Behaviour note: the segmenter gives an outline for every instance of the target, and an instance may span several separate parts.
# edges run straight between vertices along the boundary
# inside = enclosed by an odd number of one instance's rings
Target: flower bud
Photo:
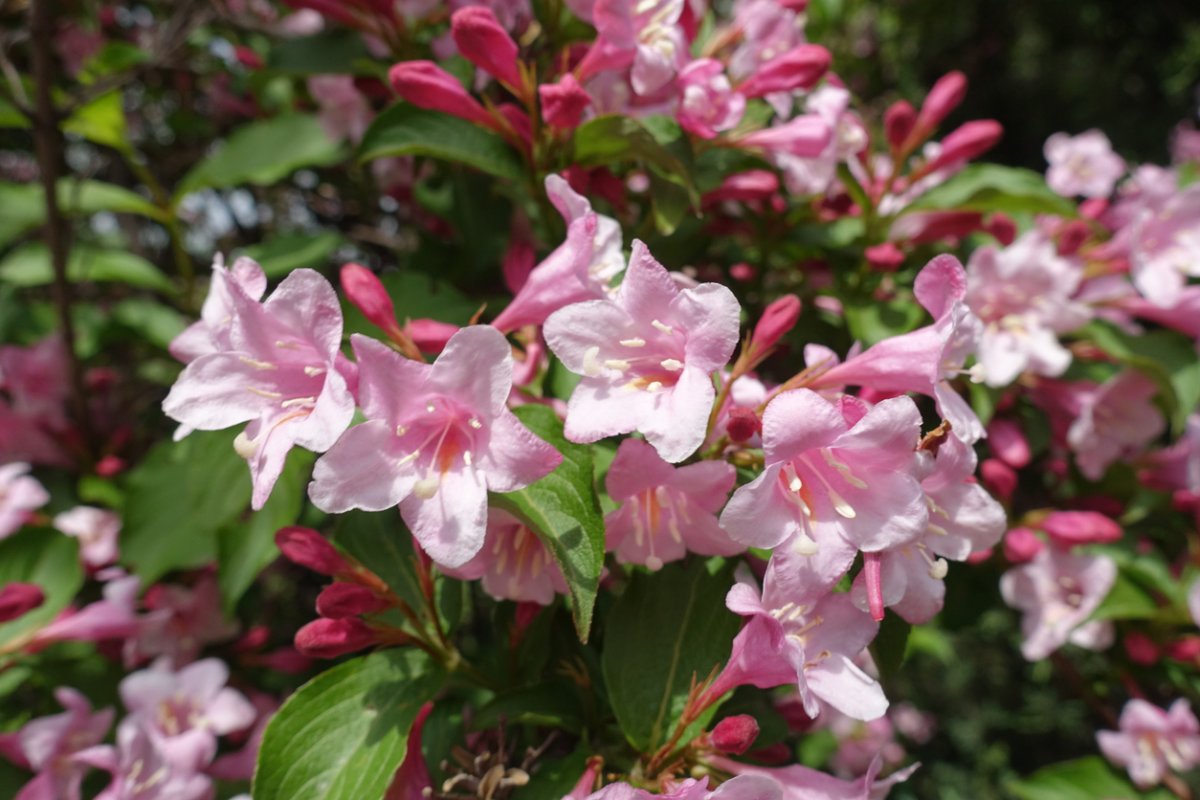
[[[995,146],[1003,134],[1003,127],[996,120],[974,120],[964,124],[946,136],[941,142],[941,152],[919,172],[926,174],[953,165],[973,159]]]
[[[1124,637],[1124,646],[1131,661],[1142,666],[1151,666],[1157,662],[1161,654],[1158,646],[1146,635],[1138,631],[1131,631]]]
[[[1164,649],[1165,654],[1173,660],[1188,663],[1195,662],[1200,656],[1200,637],[1194,636],[1187,636],[1168,644]]]
[[[342,268],[339,274],[342,291],[350,301],[373,325],[390,334],[399,329],[396,317],[393,301],[381,281],[370,269],[355,263],[347,263]]]
[[[748,441],[754,436],[761,432],[761,420],[753,408],[735,406],[729,409],[726,430],[730,440],[736,443],[742,443]]]
[[[1056,542],[1065,546],[1094,543],[1107,543],[1120,540],[1124,532],[1117,522],[1102,514],[1091,511],[1053,511],[1042,520],[1041,526]]]
[[[781,152],[804,158],[813,158],[821,155],[832,139],[833,132],[828,123],[813,114],[794,118],[788,122],[759,130],[742,136],[737,142],[740,147],[759,148],[772,152]]]
[[[1007,215],[1002,213],[995,213],[990,218],[985,226],[985,230],[991,235],[1002,245],[1008,247],[1016,238],[1018,231],[1015,221]]]
[[[1003,541],[1003,549],[1006,559],[1013,564],[1021,564],[1032,560],[1041,550],[1044,546],[1043,540],[1030,528],[1019,527],[1008,530]]]
[[[409,320],[404,329],[406,334],[417,346],[422,353],[431,354],[436,354],[442,351],[451,337],[460,330],[459,326],[430,319]]]
[[[566,73],[557,83],[540,85],[538,89],[543,120],[552,128],[559,130],[572,130],[580,124],[584,112],[591,103],[591,98],[571,73]]]
[[[517,294],[527,281],[529,275],[536,263],[536,256],[534,245],[526,235],[519,235],[514,232],[502,261],[502,270],[506,287],[513,295]]]
[[[1075,254],[1089,237],[1091,232],[1087,223],[1082,220],[1072,220],[1063,225],[1058,232],[1057,252],[1059,256],[1068,257]]]
[[[524,83],[518,63],[518,47],[498,21],[492,10],[484,6],[469,6],[456,11],[451,18],[451,33],[460,54],[477,66],[490,74],[518,94],[522,93]]]
[[[41,606],[46,598],[40,586],[30,583],[9,583],[0,590],[0,622],[6,622],[16,619]]]
[[[744,714],[723,718],[713,729],[710,735],[710,741],[714,749],[719,752],[734,755],[740,755],[746,752],[752,745],[759,735],[760,727],[754,717]]]
[[[496,128],[496,122],[481,104],[472,97],[456,78],[430,61],[408,61],[394,65],[389,71],[389,82],[398,95],[403,99],[420,108],[443,112],[489,128]]]
[[[334,658],[369,647],[377,642],[377,636],[366,623],[357,618],[331,619],[321,618],[307,624],[296,633],[294,642],[297,650],[303,655],[314,658]]]
[[[894,151],[900,150],[905,144],[914,127],[916,119],[916,112],[912,105],[904,100],[899,100],[891,105],[884,113],[884,124],[885,136],[890,148]]]
[[[931,89],[926,97],[916,121],[916,130],[923,132],[922,139],[929,135],[965,98],[967,87],[967,78],[962,72],[952,71],[938,80]]]
[[[323,537],[315,530],[299,526],[288,526],[277,531],[275,538],[276,543],[284,557],[293,562],[320,574],[330,576],[350,573],[353,568],[345,558]]]
[[[867,261],[876,271],[887,272],[894,272],[903,265],[905,258],[904,254],[894,242],[885,242],[867,248],[864,254]]]
[[[1025,467],[1031,462],[1031,453],[1029,444],[1020,426],[1011,420],[1004,418],[994,418],[987,427],[988,443],[993,455],[1014,469],[1020,469]]]
[[[323,618],[338,619],[354,617],[359,615],[379,612],[391,607],[391,603],[364,586],[350,583],[335,583],[323,589],[316,601],[316,610]]]
[[[750,202],[768,199],[779,190],[779,180],[775,173],[768,170],[755,169],[733,174],[724,179],[719,187],[704,194],[702,198],[702,205],[709,205],[719,202],[731,201]]]
[[[777,92],[789,92],[798,89],[808,89],[815,85],[827,72],[831,62],[831,55],[826,48],[813,44],[801,44],[762,65],[757,72],[736,88],[738,92],[748,98],[755,98]]]
[[[795,294],[786,294],[775,300],[766,307],[752,334],[750,346],[751,351],[762,357],[778,343],[780,339],[794,327],[802,310],[802,303]]]

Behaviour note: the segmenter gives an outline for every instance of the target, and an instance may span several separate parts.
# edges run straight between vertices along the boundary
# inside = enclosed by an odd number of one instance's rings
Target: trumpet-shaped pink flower
[[[1158,437],[1165,428],[1165,420],[1151,401],[1158,393],[1158,385],[1137,370],[1127,370],[1108,380],[1082,398],[1079,416],[1073,421],[1067,433],[1067,441],[1074,453],[1081,472],[1091,480],[1099,480],[1112,463],[1129,459],[1141,453],[1149,443]]]
[[[787,796],[777,781],[761,775],[745,775],[735,777],[713,790],[708,789],[708,778],[683,780],[663,793],[655,793],[642,789],[638,789],[624,783],[612,784],[587,796],[586,800],[786,800]]]
[[[195,662],[175,672],[161,659],[150,668],[130,674],[120,682],[120,694],[132,720],[142,727],[166,760],[179,769],[199,771],[209,764],[216,753],[218,736],[248,728],[258,716],[255,708],[241,693],[226,686],[229,675],[228,667],[220,659],[210,658]]]
[[[1090,649],[1102,649],[1111,639],[1111,626],[1105,622],[1087,620],[1112,588],[1116,578],[1117,567],[1109,557],[1101,555],[1074,554],[1053,546],[1042,548],[1030,563],[1011,569],[1002,576],[1001,589],[1004,600],[1010,606],[1022,611],[1023,654],[1030,662],[1043,659],[1068,642]]]
[[[710,282],[682,290],[641,241],[634,242],[627,275],[611,299],[582,302],[557,311],[546,321],[545,334],[549,346],[569,370],[584,376],[569,399],[565,436],[575,442],[588,442],[636,430],[642,432],[664,460],[675,463],[692,454],[704,439],[707,420],[715,395],[710,375],[727,363],[738,340],[739,306],[733,294],[724,286]]]
[[[23,526],[32,512],[49,502],[49,495],[41,484],[28,473],[30,465],[26,463],[8,463],[0,466],[0,539],[6,538]]]
[[[173,764],[160,749],[148,731],[135,720],[127,719],[118,726],[116,746],[102,745],[82,751],[77,757],[80,762],[109,772],[113,777],[109,786],[98,795],[95,800],[212,800],[214,791],[211,779],[193,769]]]
[[[608,548],[615,551],[619,563],[642,564],[656,571],[665,563],[681,559],[689,552],[707,555],[733,555],[745,549],[719,527],[716,517],[737,477],[732,466],[724,462],[706,461],[678,468],[666,462],[644,441],[631,438],[622,442],[606,478],[607,490],[612,499],[622,504],[618,510],[607,515],[605,522]]]
[[[233,293],[239,291],[255,302],[260,300],[265,292],[267,280],[261,266],[251,259],[243,257],[237,259],[231,267],[225,268],[222,256],[218,255],[212,267],[213,273],[208,294],[201,309],[201,317],[172,340],[169,346],[170,353],[181,362],[188,363],[202,356],[233,349],[231,339],[231,328],[236,311],[231,297]]]
[[[37,632],[28,648],[33,651],[55,642],[66,641],[98,641],[127,638],[135,632],[138,621],[136,609],[140,580],[137,576],[127,576],[114,569],[117,574],[106,583],[102,591],[102,598],[77,610],[69,609],[63,612],[52,622]]]
[[[173,666],[180,667],[195,660],[205,645],[230,640],[238,634],[238,624],[227,619],[221,607],[217,581],[214,572],[205,572],[192,587],[161,584],[149,588],[143,601],[150,611],[139,619],[136,637],[128,643],[127,662],[135,655],[139,659],[165,656]]]
[[[1097,742],[1105,757],[1114,764],[1126,768],[1130,777],[1138,787],[1145,789],[1159,784],[1168,771],[1185,772],[1200,764],[1200,724],[1186,699],[1178,699],[1165,711],[1141,699],[1132,699],[1124,707],[1119,719],[1119,731],[1102,730],[1097,733]]]
[[[1072,137],[1062,133],[1052,134],[1045,143],[1043,152],[1049,164],[1045,180],[1052,190],[1066,197],[1081,196],[1092,198],[1105,198],[1110,195],[1115,184],[1126,171],[1125,161],[1113,152],[1109,139],[1100,130],[1091,130]]]
[[[440,567],[447,575],[466,580],[482,579],[482,586],[487,593],[497,599],[550,605],[558,594],[567,594],[568,588],[563,574],[545,545],[533,530],[509,513],[492,507],[488,512],[487,531],[483,546],[474,558],[459,568]]]
[[[854,781],[848,781],[799,765],[775,768],[757,766],[721,757],[710,760],[714,765],[737,775],[741,778],[755,777],[768,779],[776,783],[782,791],[782,800],[884,800],[893,786],[906,780],[921,765],[915,764],[895,772],[883,779],[877,777],[884,763],[880,757],[874,758],[865,774]]]
[[[968,285],[965,299],[970,308],[984,323],[975,370],[980,378],[990,386],[998,387],[1008,385],[1027,369],[1048,377],[1060,376],[1071,363],[1071,353],[1058,341],[1057,334],[1071,332],[1088,321],[1091,312],[1071,298],[1082,280],[1082,268],[1056,255],[1054,244],[1036,231],[1024,235],[1007,248],[982,247],[973,252],[968,263]]]
[[[316,465],[309,493],[316,506],[332,514],[355,508],[378,511],[396,506],[423,548],[436,562],[459,568],[472,559],[483,546],[486,528],[487,492],[510,492],[524,487],[553,470],[562,459],[555,449],[529,432],[505,405],[512,386],[513,364],[510,346],[499,332],[488,326],[470,326],[455,333],[433,365],[407,360],[377,341],[357,335],[351,338],[360,369],[360,404],[368,422],[351,428]]]
[[[118,515],[108,510],[87,506],[80,506],[57,515],[53,519],[53,526],[61,532],[78,540],[82,559],[88,566],[96,568],[108,565],[116,559],[118,552],[118,537],[121,527],[121,520]]]
[[[790,539],[799,553],[816,554],[823,548],[847,549],[851,559],[855,550],[871,552],[910,543],[925,532],[929,519],[923,492],[917,478],[915,449],[920,435],[920,415],[914,403],[906,396],[885,400],[852,422],[843,411],[811,390],[799,389],[777,396],[763,415],[763,443],[766,467],[758,478],[737,490],[721,515],[721,524],[735,540],[754,547],[775,547]]]
[[[75,690],[67,687],[55,689],[55,697],[66,711],[62,713],[30,720],[17,733],[17,744],[28,765],[37,775],[18,792],[16,800],[79,800],[81,793],[81,782],[88,768],[74,758],[77,753],[98,744],[103,740],[113,722],[114,710],[109,708],[94,713],[88,699]]]
[[[241,291],[230,291],[233,320],[230,332],[231,349],[204,355],[189,364],[162,404],[168,416],[198,430],[219,430],[245,422],[250,423],[235,441],[235,448],[249,462],[254,486],[252,504],[256,510],[262,508],[283,468],[288,450],[297,445],[318,453],[329,449],[351,422],[355,403],[337,363],[342,335],[342,317],[335,291],[320,274],[308,269],[294,270],[262,305]]]
[[[1161,209],[1144,211],[1131,227],[1130,258],[1133,280],[1136,287],[1148,300],[1164,308],[1174,306],[1179,302],[1188,277],[1200,277],[1200,186],[1195,185],[1171,195]]]
[[[687,42],[679,22],[684,6],[684,0],[652,0],[641,2],[630,0],[596,0],[592,13],[599,38],[585,61],[584,76],[594,74],[597,68],[616,69],[631,65],[630,84],[638,95],[651,95],[669,83],[683,66],[688,56]]]
[[[745,109],[745,97],[741,94],[734,92],[724,72],[724,65],[714,59],[704,58],[690,62],[679,74],[680,104],[676,115],[679,123],[683,128],[697,136],[707,139],[715,138],[720,132],[736,127]]]

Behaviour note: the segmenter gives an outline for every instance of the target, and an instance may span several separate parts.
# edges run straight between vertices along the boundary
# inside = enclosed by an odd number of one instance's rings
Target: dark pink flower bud
[[[9,583],[0,590],[0,622],[6,622],[16,619],[41,606],[45,600],[45,596],[41,587],[35,584],[27,583]]]
[[[795,294],[788,294],[776,299],[766,307],[752,334],[750,347],[752,351],[760,355],[764,355],[777,344],[780,339],[796,325],[802,309],[802,302]]]
[[[1091,232],[1089,225],[1084,220],[1072,220],[1063,225],[1058,232],[1057,251],[1058,255],[1068,257],[1075,254],[1089,237]]]
[[[938,80],[927,95],[917,118],[916,128],[924,134],[922,138],[928,136],[965,98],[967,87],[967,78],[962,72],[952,71]]]
[[[438,354],[443,350],[451,337],[460,330],[459,326],[430,319],[417,319],[408,321],[405,327],[405,332],[417,346],[420,351],[427,354]]]
[[[755,98],[777,92],[788,92],[798,89],[808,89],[817,83],[827,72],[831,62],[831,55],[826,48],[813,44],[801,44],[762,65],[758,71],[737,87],[737,91],[746,97]]]
[[[916,120],[916,111],[910,103],[904,100],[899,100],[891,105],[884,113],[884,124],[885,136],[890,148],[894,151],[898,151],[904,146],[912,131]]]
[[[389,72],[389,83],[400,97],[418,107],[449,114],[495,130],[496,122],[483,106],[471,96],[456,78],[430,61],[409,61],[394,65]]]
[[[920,171],[923,175],[943,168],[973,159],[995,146],[1003,135],[1003,128],[1000,123],[994,120],[974,120],[964,124],[946,136],[941,142],[941,150],[937,156]]]
[[[1167,656],[1177,661],[1188,663],[1195,662],[1200,656],[1200,637],[1194,636],[1187,636],[1167,645],[1164,650]]]
[[[748,282],[756,278],[757,272],[754,267],[745,262],[740,262],[731,266],[729,271],[732,278],[741,282]]]
[[[1161,653],[1159,647],[1146,635],[1138,631],[1131,631],[1124,637],[1124,646],[1131,661],[1142,666],[1151,666],[1159,660]]]
[[[990,218],[985,226],[985,230],[991,235],[1002,245],[1008,247],[1017,238],[1018,229],[1015,221],[1004,213],[995,213]]]
[[[1042,520],[1041,527],[1057,542],[1065,546],[1096,543],[1107,543],[1120,540],[1124,533],[1119,524],[1105,515],[1091,511],[1053,511]]]
[[[376,644],[378,639],[374,631],[358,618],[330,619],[321,618],[307,624],[296,633],[294,643],[297,650],[303,655],[313,658],[333,658],[360,650]]]
[[[263,69],[265,63],[260,55],[251,48],[244,46],[236,46],[234,49],[234,54],[239,63],[251,70]]]
[[[973,565],[985,562],[991,558],[994,552],[994,548],[988,548],[983,550],[970,553],[966,559],[966,563]]]
[[[867,248],[864,255],[869,264],[875,269],[882,272],[894,272],[903,265],[905,258],[904,254],[894,242],[885,242]]]
[[[1031,453],[1028,441],[1023,432],[1020,425],[1007,418],[994,418],[987,427],[988,443],[993,455],[1014,469],[1022,469],[1031,462]]]
[[[705,205],[727,201],[751,202],[767,199],[779,190],[779,180],[775,173],[768,170],[749,170],[726,177],[719,187],[703,195],[701,202]]]
[[[746,442],[761,432],[762,422],[753,408],[735,406],[730,409],[726,426],[726,431],[731,441],[738,443]]]
[[[724,718],[714,727],[710,735],[710,741],[714,749],[719,752],[734,755],[740,755],[746,752],[753,744],[760,732],[760,728],[755,718],[749,715],[743,714]]]
[[[557,83],[540,85],[538,89],[543,120],[551,127],[558,130],[572,130],[580,124],[584,112],[591,103],[591,98],[571,73],[566,73]]]
[[[451,18],[451,33],[460,54],[477,66],[492,75],[518,94],[522,94],[524,83],[518,63],[518,47],[498,21],[491,9],[484,6],[469,6],[456,11]]]
[[[331,576],[351,573],[353,568],[345,558],[322,536],[315,530],[299,526],[287,526],[276,532],[275,541],[283,556],[292,562],[323,575]]]
[[[111,454],[103,457],[96,463],[95,468],[96,475],[106,478],[114,477],[124,471],[127,465],[125,461],[117,456]]]
[[[376,613],[391,607],[391,603],[364,586],[350,583],[335,583],[323,589],[316,601],[316,611],[323,617],[334,619],[353,617],[364,614]]]
[[[385,287],[379,279],[370,269],[355,263],[347,263],[342,268],[339,274],[342,291],[350,301],[373,325],[390,334],[399,329],[393,302]]]
[[[1005,557],[1010,563],[1017,564],[1025,563],[1032,560],[1044,546],[1044,542],[1035,532],[1028,528],[1020,527],[1008,530],[1003,541],[1003,549]]]

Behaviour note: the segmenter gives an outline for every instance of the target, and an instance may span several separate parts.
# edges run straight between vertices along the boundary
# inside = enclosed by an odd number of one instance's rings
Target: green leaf
[[[280,278],[297,268],[310,268],[319,269],[325,266],[330,257],[344,241],[338,233],[331,231],[323,231],[319,233],[292,233],[277,235],[262,243],[247,247],[239,253],[258,262],[268,278]]]
[[[98,97],[75,111],[63,124],[64,132],[77,135],[99,144],[108,146],[121,151],[128,151],[130,147],[127,135],[126,119],[123,108],[123,100],[120,90],[113,90]]]
[[[144,48],[129,42],[114,40],[106,42],[100,51],[86,61],[79,76],[80,83],[92,84],[99,78],[128,70],[147,61],[151,54]]]
[[[1096,620],[1141,620],[1152,619],[1158,616],[1159,608],[1152,597],[1122,572],[1118,575],[1113,587],[1089,619]]]
[[[173,308],[145,298],[128,298],[117,303],[111,310],[113,320],[124,326],[155,346],[166,349],[172,340],[188,326],[188,320]]]
[[[1010,784],[1011,791],[1021,800],[1136,800],[1170,800],[1174,797],[1172,793],[1159,789],[1141,792],[1115,771],[1099,756],[1088,757],[1056,764],[1042,768],[1028,777]]]
[[[220,529],[217,534],[218,569],[217,573],[222,606],[226,613],[232,613],[238,601],[263,569],[279,555],[273,537],[278,529],[296,521],[301,513],[315,455],[295,447],[288,456],[286,465],[263,508],[249,515],[248,519],[236,521]]]
[[[373,75],[379,69],[372,66],[373,60],[361,35],[355,31],[343,28],[339,28],[304,37],[273,42],[267,63],[268,69],[292,75]]]
[[[881,676],[885,681],[898,673],[905,658],[909,635],[912,629],[912,625],[894,613],[886,614],[880,625],[879,632],[869,648]]]
[[[350,511],[339,516],[332,535],[333,541],[347,553],[360,561],[385,582],[390,589],[413,608],[422,608],[423,599],[416,571],[411,536],[395,508],[380,512]]]
[[[42,587],[46,598],[41,606],[14,620],[0,625],[0,648],[39,629],[50,621],[73,600],[83,581],[77,542],[53,529],[28,527],[0,542],[0,587],[13,582],[34,583]]]
[[[851,336],[867,347],[887,338],[913,330],[926,314],[920,305],[910,300],[906,301],[895,300],[886,302],[858,300],[846,300],[844,304],[844,313]]]
[[[58,200],[61,211],[66,215],[85,215],[101,211],[137,214],[161,221],[164,217],[163,213],[149,201],[137,194],[120,186],[99,181],[63,179],[58,182]],[[23,184],[0,182],[0,246],[43,223],[45,216],[45,197],[42,185],[33,183]]]
[[[30,121],[17,108],[7,101],[0,97],[0,129],[25,129],[30,127]]]
[[[1160,386],[1160,398],[1165,405],[1172,430],[1178,435],[1186,426],[1187,418],[1200,402],[1200,361],[1196,357],[1194,346],[1190,339],[1172,331],[1162,330],[1151,331],[1137,336],[1130,335],[1105,322],[1092,321],[1079,333],[1094,341],[1097,346],[1126,366],[1141,370]]]
[[[126,476],[127,498],[121,540],[122,562],[149,584],[171,570],[199,567],[214,560],[218,553],[217,532],[236,518],[248,507],[251,491],[251,482],[246,463],[233,449],[234,430],[218,432],[194,432],[180,442],[164,442],[155,447],[143,462]]]
[[[315,116],[289,113],[271,119],[253,123],[239,129],[216,151],[201,161],[184,177],[176,191],[176,198],[206,188],[224,188],[242,185],[270,185],[282,180],[299,168],[334,164],[341,158],[341,146],[327,136]]]
[[[175,293],[175,288],[171,280],[149,261],[128,251],[103,249],[95,246],[79,244],[72,247],[68,255],[67,272],[71,282],[108,282],[161,291],[165,293]],[[53,281],[53,270],[48,249],[42,242],[31,242],[14,250],[0,262],[0,280],[19,287],[49,286]]]
[[[443,676],[424,653],[414,649],[393,649],[350,660],[320,674],[290,697],[268,725],[262,742],[253,783],[254,800],[380,800],[405,756],[409,732],[420,707],[434,696],[443,682]]]
[[[398,272],[388,272],[379,277],[393,302],[398,320],[403,324],[408,318],[428,318],[465,326],[479,308],[478,302],[472,300],[449,284],[417,271],[406,270]],[[356,332],[370,335],[378,335],[378,329],[364,317],[354,305],[347,301],[343,304],[346,336]]]
[[[525,167],[517,153],[498,135],[463,119],[401,103],[391,106],[378,116],[367,131],[359,147],[359,160],[363,162],[391,156],[420,155],[464,164],[498,177],[519,180],[525,176]]]
[[[725,596],[733,582],[731,566],[694,559],[689,564],[669,564],[656,574],[637,573],[610,612],[605,632],[602,668],[613,711],[628,741],[641,752],[650,753],[668,740],[680,716],[692,683],[703,681],[729,657],[730,644],[739,628],[739,619],[725,607]],[[697,731],[716,709],[714,705],[692,730]],[[687,744],[687,736],[679,744]]]
[[[1071,201],[1056,194],[1048,187],[1040,174],[1028,169],[981,163],[970,165],[944,183],[925,193],[901,213],[948,209],[987,212],[1026,213],[1035,214],[1042,213],[1073,218],[1077,213],[1075,206]]]
[[[556,759],[542,760],[535,768],[528,787],[521,790],[519,796],[520,800],[561,800],[570,795],[587,767],[588,757],[594,754],[593,748],[583,745],[570,754]]]
[[[604,525],[595,488],[591,450],[588,446],[571,443],[564,438],[562,423],[550,407],[528,404],[515,410],[516,415],[530,430],[556,448],[563,456],[562,464],[550,474],[524,489],[516,492],[490,495],[492,503],[513,513],[537,533],[550,551],[566,578],[574,623],[580,640],[587,643],[605,552]]]

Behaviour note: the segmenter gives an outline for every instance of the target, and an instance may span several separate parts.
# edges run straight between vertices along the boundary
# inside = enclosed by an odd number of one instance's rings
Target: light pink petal
[[[264,310],[296,333],[305,335],[325,358],[331,361],[341,345],[343,326],[342,314],[336,293],[331,284],[323,276],[311,269],[296,269],[291,272],[275,290],[264,305]]]
[[[579,443],[589,443],[614,435],[632,432],[640,421],[650,412],[655,398],[647,391],[626,391],[601,379],[584,378],[576,387],[568,403],[568,410],[565,423],[565,435],[568,440]]]
[[[629,438],[622,441],[606,476],[606,488],[611,498],[618,502],[622,502],[644,490],[672,483],[676,475],[676,469],[660,457],[651,445],[640,439]]]
[[[676,319],[688,321],[685,357],[687,363],[707,372],[718,370],[728,363],[739,340],[740,318],[740,305],[731,291],[724,286],[714,283],[704,283],[693,289],[684,290],[674,305],[671,316]]]
[[[825,446],[831,443],[847,428],[837,407],[813,391],[806,389],[797,389],[777,396],[767,407],[763,415],[763,431],[764,453],[767,463],[775,463],[795,457],[807,450]]]
[[[585,374],[585,362],[588,351],[595,347],[603,351],[620,338],[621,332],[633,324],[633,320],[625,310],[609,300],[594,300],[570,305],[552,314],[546,321],[544,335],[551,350],[570,371],[581,375]]]
[[[419,476],[413,462],[402,462],[407,455],[399,449],[399,442],[389,423],[381,420],[371,420],[347,430],[338,441],[314,466],[313,479],[309,486],[309,496],[318,508],[328,513],[342,513],[354,508],[370,511],[380,511],[397,505],[410,494]]]
[[[637,427],[665,461],[676,463],[692,455],[703,442],[708,418],[715,398],[715,390],[709,375],[689,365],[685,366],[676,385],[667,392],[649,393],[654,402],[650,411],[644,411]]]
[[[730,463],[719,461],[705,461],[677,468],[667,482],[686,492],[695,504],[710,513],[716,513],[723,507],[728,496],[736,481],[736,471]]]
[[[781,465],[772,463],[758,478],[736,490],[721,515],[720,523],[733,539],[751,547],[772,548],[803,531],[796,518],[797,508],[783,496],[779,486]]]
[[[170,417],[197,430],[220,430],[255,419],[266,409],[275,406],[272,399],[253,393],[249,389],[263,384],[263,370],[253,365],[246,357],[233,353],[218,353],[201,357],[189,364],[172,388],[163,403],[163,410]]]
[[[327,372],[321,392],[310,414],[294,424],[291,436],[295,444],[314,452],[320,453],[330,449],[354,419],[355,401],[348,388],[344,377],[336,369]]]
[[[487,452],[479,458],[479,468],[485,474],[489,490],[500,493],[511,492],[525,487],[554,471],[562,461],[562,456],[555,448],[535,435],[519,421],[511,411],[502,407],[490,426],[490,439]]]
[[[593,299],[601,292],[602,287],[594,284],[587,277],[594,253],[597,219],[596,214],[587,214],[569,223],[565,241],[531,271],[525,283],[512,301],[493,322],[493,326],[500,331],[510,331],[526,325],[541,324],[557,311],[573,304]]]
[[[618,289],[616,301],[627,312],[630,317],[643,323],[664,316],[676,301],[682,291],[668,272],[650,253],[646,245],[641,240],[634,240],[625,277]],[[606,338],[612,338],[611,330]]]
[[[359,368],[359,403],[367,419],[388,421],[396,425],[399,421],[396,413],[410,395],[417,395],[427,380],[432,366],[402,356],[378,340],[358,334],[352,334],[351,341]]]
[[[401,514],[422,547],[434,560],[450,567],[459,567],[471,560],[482,548],[486,531],[487,503],[487,490],[481,475],[470,467],[443,473],[436,493],[426,500],[412,494],[400,503]]]
[[[512,386],[513,361],[510,347],[503,335],[491,326],[477,325],[461,329],[452,336],[433,365],[429,375],[429,386],[445,392],[467,406],[478,416],[489,419],[503,411]]]
[[[248,460],[252,481],[252,490],[251,505],[254,510],[259,510],[264,506],[285,466],[287,456],[294,444],[292,437],[295,429],[294,420],[284,416],[265,417],[247,427],[245,433],[254,443],[254,450]]]
[[[768,569],[765,588],[766,602],[770,607],[780,607],[789,602],[801,605],[811,604],[824,597],[850,568],[858,551],[853,545],[837,536],[819,544],[815,553],[806,555],[797,548],[798,540],[794,539],[783,543],[774,550]]]
[[[850,717],[861,720],[872,720],[883,716],[889,705],[881,687],[845,656],[834,653],[813,668],[806,671],[806,678],[811,691],[830,705]]]
[[[935,257],[921,270],[914,283],[914,292],[921,305],[937,320],[948,312],[955,301],[963,299],[966,295],[967,283],[966,273],[961,263],[952,255],[943,254]]]
[[[58,790],[58,781],[54,772],[44,771],[39,773],[19,790],[14,800],[63,800]]]
[[[226,688],[219,691],[205,708],[205,715],[213,732],[222,735],[247,728],[253,724],[257,716],[257,711],[245,696],[233,689]]]

